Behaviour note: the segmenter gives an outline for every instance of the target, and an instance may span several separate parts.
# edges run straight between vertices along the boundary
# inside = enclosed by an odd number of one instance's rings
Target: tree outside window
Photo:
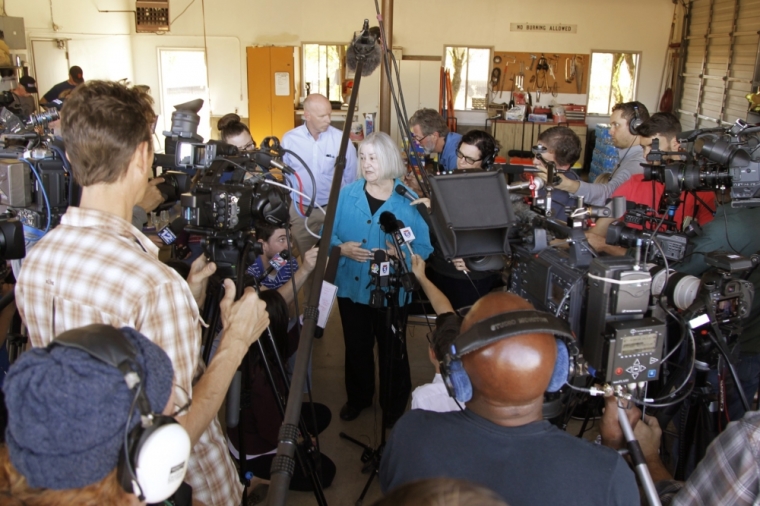
[[[460,46],[445,46],[445,52],[444,65],[451,75],[454,104],[455,110],[462,110],[485,109],[491,57],[492,52],[491,48],[483,48]]]
[[[627,102],[635,100],[640,57],[640,53],[606,51],[608,52],[592,52],[589,94],[588,101],[588,114],[610,115],[613,106],[618,103]]]
[[[308,82],[310,93],[319,93],[334,101],[342,101],[341,87],[343,79],[342,63],[344,59],[346,46],[334,44],[303,43],[302,48],[302,56],[303,68],[302,79],[303,87],[302,94],[306,97],[306,86]]]

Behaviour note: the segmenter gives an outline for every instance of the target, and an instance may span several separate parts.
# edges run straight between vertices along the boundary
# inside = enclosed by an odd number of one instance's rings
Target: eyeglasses
[[[469,164],[473,164],[477,162],[482,161],[482,158],[475,159],[467,156],[466,156],[460,152],[462,151],[457,150],[456,153],[457,158],[462,159],[463,159]]]
[[[432,134],[428,134],[422,137],[418,137],[418,136],[413,134],[412,137],[417,143],[420,143],[425,139],[431,135],[433,134],[431,133]]]
[[[241,151],[248,151],[256,148],[256,144],[255,141],[252,140],[243,146],[238,149]]]

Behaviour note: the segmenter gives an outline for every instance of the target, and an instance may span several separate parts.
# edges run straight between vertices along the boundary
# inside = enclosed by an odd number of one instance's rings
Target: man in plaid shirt
[[[225,280],[225,296],[220,305],[225,334],[213,360],[206,369],[200,359],[201,336],[199,306],[203,302],[208,278],[217,268],[202,257],[194,263],[187,281],[157,259],[158,248],[130,223],[133,207],[144,196],[152,170],[152,133],[155,116],[149,95],[113,82],[91,81],[80,85],[69,97],[62,112],[63,138],[75,180],[83,187],[80,207],[70,207],[57,227],[36,244],[23,263],[16,289],[16,301],[34,347],[46,346],[55,336],[67,330],[94,323],[134,327],[166,351],[173,363],[177,419],[189,433],[193,447],[186,480],[193,488],[194,498],[207,505],[238,505],[242,491],[217,416],[231,379],[247,350],[269,324],[264,304],[250,288],[236,303],[233,281]],[[182,410],[192,399],[188,412]]]
[[[730,422],[726,428],[708,447],[704,457],[685,482],[675,480],[660,458],[659,453],[662,431],[656,417],[650,416],[641,419],[641,412],[636,406],[628,406],[627,414],[643,453],[650,473],[663,506],[691,506],[714,505],[750,506],[760,504],[760,411],[748,411],[741,420]],[[605,399],[606,405],[600,428],[602,444],[615,448],[622,447],[623,439],[617,416],[617,400],[613,397]]]

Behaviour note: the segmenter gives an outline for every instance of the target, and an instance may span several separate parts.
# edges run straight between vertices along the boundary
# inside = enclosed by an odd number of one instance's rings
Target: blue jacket
[[[390,211],[408,227],[412,228],[415,238],[411,244],[413,251],[425,260],[433,250],[430,240],[428,227],[415,207],[408,205],[410,201],[393,191],[390,197],[378,210],[375,215],[371,215],[364,189],[365,179],[360,179],[343,188],[340,193],[330,245],[330,249],[345,242],[355,241],[361,243],[363,248],[371,249],[376,248],[387,249],[386,240],[393,241],[392,237],[381,230],[379,222],[380,215],[385,211]],[[369,304],[371,287],[369,287],[371,262],[358,262],[341,255],[337,272],[335,283],[339,288],[338,297],[350,298],[354,303]],[[406,263],[411,271],[411,258],[406,247],[402,250],[407,254]],[[400,304],[404,305],[406,301],[405,291],[401,290]],[[400,180],[395,180],[395,185],[401,185]]]
[[[456,152],[462,139],[462,135],[454,132],[451,132],[447,135],[443,151],[439,156],[439,162],[443,170],[450,171],[457,169],[457,157]]]

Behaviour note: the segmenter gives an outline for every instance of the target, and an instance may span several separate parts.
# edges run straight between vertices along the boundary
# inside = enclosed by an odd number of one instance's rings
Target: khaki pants
[[[316,244],[318,239],[310,234],[306,229],[305,219],[296,210],[295,205],[292,201],[290,208],[290,226],[291,238],[300,256]],[[309,229],[319,236],[324,222],[325,215],[316,206],[308,221]],[[303,286],[305,299],[307,300],[310,290],[313,277],[313,272],[308,278]],[[329,247],[329,238],[324,238],[320,242],[320,247]]]

